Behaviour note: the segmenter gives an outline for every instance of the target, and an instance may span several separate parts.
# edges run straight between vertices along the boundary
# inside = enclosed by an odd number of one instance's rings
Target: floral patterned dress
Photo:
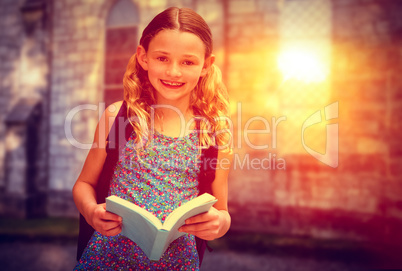
[[[198,144],[198,134],[194,131],[184,137],[176,138],[166,136],[156,132],[152,136],[152,141],[144,150],[137,152],[134,148],[133,135],[128,141],[116,166],[108,195],[115,195],[130,201],[153,213],[163,222],[168,215],[176,208],[198,195],[198,183],[197,178],[199,171]],[[194,236],[188,234],[181,237],[172,242],[159,261],[151,261],[133,241],[121,235],[108,237],[95,232],[88,244],[80,260],[74,270],[199,270],[199,263]]]

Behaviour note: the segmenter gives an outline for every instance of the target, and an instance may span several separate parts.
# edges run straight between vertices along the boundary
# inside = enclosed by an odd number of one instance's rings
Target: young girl
[[[231,220],[227,208],[227,178],[231,152],[229,147],[230,135],[227,118],[228,104],[226,89],[222,83],[219,69],[214,64],[214,57],[212,53],[212,39],[209,27],[199,15],[190,9],[169,8],[156,16],[144,30],[136,53],[131,57],[123,80],[124,86],[124,101],[112,104],[106,109],[99,122],[95,133],[93,145],[73,189],[74,200],[80,213],[95,231],[88,243],[77,265],[75,270],[136,270],[140,269],[155,270],[199,270],[199,258],[196,247],[195,237],[205,240],[212,240],[223,236],[229,229]],[[171,211],[200,193],[201,181],[200,173],[203,169],[200,161],[202,151],[206,149],[218,149],[216,169],[208,190],[219,200],[208,212],[191,217],[179,230],[188,233],[172,242],[159,261],[150,261],[136,244],[120,234],[122,218],[106,211],[104,201],[97,194],[104,171],[110,164],[111,149],[116,148],[108,136],[112,134],[111,127],[117,123],[121,114],[126,114],[132,132],[128,134],[127,141],[119,151],[107,188],[109,195],[115,195],[130,201],[155,214],[162,222]]]

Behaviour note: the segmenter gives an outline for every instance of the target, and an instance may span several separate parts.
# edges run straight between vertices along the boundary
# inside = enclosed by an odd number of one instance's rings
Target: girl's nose
[[[173,77],[180,77],[182,75],[178,64],[174,63],[172,63],[168,68],[166,71],[167,75]]]

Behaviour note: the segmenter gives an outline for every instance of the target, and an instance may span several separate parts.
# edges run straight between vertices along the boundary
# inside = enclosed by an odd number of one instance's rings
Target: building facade
[[[401,39],[402,21],[398,15],[402,10],[400,1],[352,0],[206,0],[157,0],[151,1],[125,0],[80,1],[76,0],[42,1],[14,1],[0,0],[0,213],[7,216],[31,217],[40,216],[78,216],[72,198],[71,189],[83,165],[98,120],[106,105],[122,97],[122,78],[128,58],[134,53],[142,30],[156,14],[170,6],[190,7],[202,15],[213,30],[216,59],[230,93],[233,128],[234,162],[229,181],[229,203],[234,229],[304,235],[325,238],[375,239],[392,242],[402,239],[398,229],[402,222],[402,201],[400,125],[401,81],[398,75],[402,69]],[[284,74],[277,55],[292,56],[289,48],[312,48],[322,61],[319,71],[328,73],[313,77],[308,59],[293,57],[290,68],[304,62],[300,71]],[[302,78],[303,70],[311,71]]]

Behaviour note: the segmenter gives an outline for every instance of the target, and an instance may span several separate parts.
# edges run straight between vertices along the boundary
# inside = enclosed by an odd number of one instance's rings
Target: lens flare
[[[296,79],[308,83],[318,83],[323,81],[327,78],[328,74],[328,65],[326,65],[326,61],[318,53],[310,50],[294,48],[292,49],[287,49],[281,52],[278,57],[278,66],[284,77],[284,81],[292,79]]]

